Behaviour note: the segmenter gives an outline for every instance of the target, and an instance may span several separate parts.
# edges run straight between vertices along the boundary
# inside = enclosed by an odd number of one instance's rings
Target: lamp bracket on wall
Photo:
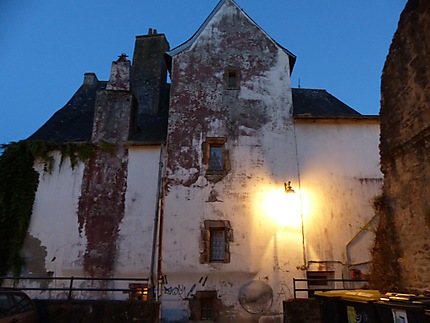
[[[295,192],[291,185],[291,181],[286,182],[288,183],[284,183],[285,193],[288,194],[295,194]]]

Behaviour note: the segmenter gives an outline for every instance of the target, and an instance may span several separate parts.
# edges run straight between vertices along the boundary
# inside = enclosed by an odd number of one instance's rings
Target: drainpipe
[[[155,286],[158,286],[158,274],[155,280],[155,262],[157,249],[161,259],[161,244],[160,240],[157,248],[157,236],[158,238],[162,235],[160,233],[162,230],[162,224],[160,220],[161,208],[161,186],[162,178],[163,162],[162,162],[164,147],[164,143],[160,147],[159,167],[158,174],[157,193],[156,200],[157,200],[154,219],[154,225],[152,246],[151,263],[150,276],[150,280],[151,286],[154,286],[154,290],[156,299],[158,302],[158,293]],[[160,272],[160,268],[158,268],[158,272]]]
[[[304,224],[303,205],[301,189],[301,180],[300,171],[299,158],[296,131],[294,118],[292,119],[294,136],[295,150],[297,166],[297,173],[299,192],[300,212],[301,222],[302,244],[303,263],[302,270],[306,270],[307,268],[306,246],[305,245],[305,228]]]

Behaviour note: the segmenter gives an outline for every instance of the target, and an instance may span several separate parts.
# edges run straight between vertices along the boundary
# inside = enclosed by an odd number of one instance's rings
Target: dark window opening
[[[203,163],[206,167],[206,175],[226,175],[230,168],[229,151],[225,148],[226,138],[224,137],[208,137],[202,146],[203,152]]]
[[[190,316],[190,321],[216,321],[219,319],[219,315],[222,305],[221,301],[217,297],[217,291],[197,291],[192,299],[189,300]]]
[[[236,71],[232,70],[231,69],[228,73],[228,86],[229,88],[233,88],[237,87],[237,76]]]
[[[239,89],[240,85],[240,75],[238,69],[237,69],[233,67],[231,68],[227,68],[225,71],[225,85],[227,89]]]
[[[225,234],[225,228],[221,229],[217,228],[215,229],[210,229],[209,231],[210,239],[209,245],[210,243],[210,262],[224,262],[224,255],[226,247]]]
[[[213,314],[214,310],[213,305],[213,299],[209,298],[202,298],[201,301],[201,320],[213,320]]]
[[[207,169],[215,171],[219,171],[223,170],[223,162],[222,158],[223,152],[223,147],[221,146],[210,145],[209,168]]]
[[[335,273],[334,271],[308,271],[307,273],[308,285],[308,297],[313,299],[315,290],[326,290],[333,289],[334,285],[332,281],[330,281],[330,279],[334,279]]]

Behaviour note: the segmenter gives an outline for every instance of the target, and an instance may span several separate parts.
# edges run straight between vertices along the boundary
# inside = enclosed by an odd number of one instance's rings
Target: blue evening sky
[[[111,64],[123,52],[132,58],[135,36],[147,34],[149,27],[165,34],[172,48],[189,39],[199,27],[217,4],[219,0],[123,0],[119,1],[103,0],[0,0],[0,114],[0,144],[27,138],[41,126],[59,109],[65,105],[82,83],[85,72],[95,72],[99,80],[108,80]],[[297,88],[299,81],[302,88],[317,88],[326,90],[362,114],[379,114],[381,71],[401,13],[408,0],[236,0],[239,6],[276,41],[298,57],[292,76],[292,86]]]

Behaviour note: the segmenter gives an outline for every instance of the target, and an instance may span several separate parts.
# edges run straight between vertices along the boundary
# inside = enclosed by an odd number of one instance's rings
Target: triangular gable
[[[221,0],[204,22],[192,37],[187,41],[173,49],[165,53],[171,57],[172,57],[191,47],[199,37],[204,30],[213,18],[221,9],[227,2],[231,3],[248,19],[272,42],[278,47],[284,51],[289,57],[290,69],[291,74],[296,60],[296,56],[289,51],[283,47],[269,36],[255,21],[251,18],[236,4],[234,0]]]

